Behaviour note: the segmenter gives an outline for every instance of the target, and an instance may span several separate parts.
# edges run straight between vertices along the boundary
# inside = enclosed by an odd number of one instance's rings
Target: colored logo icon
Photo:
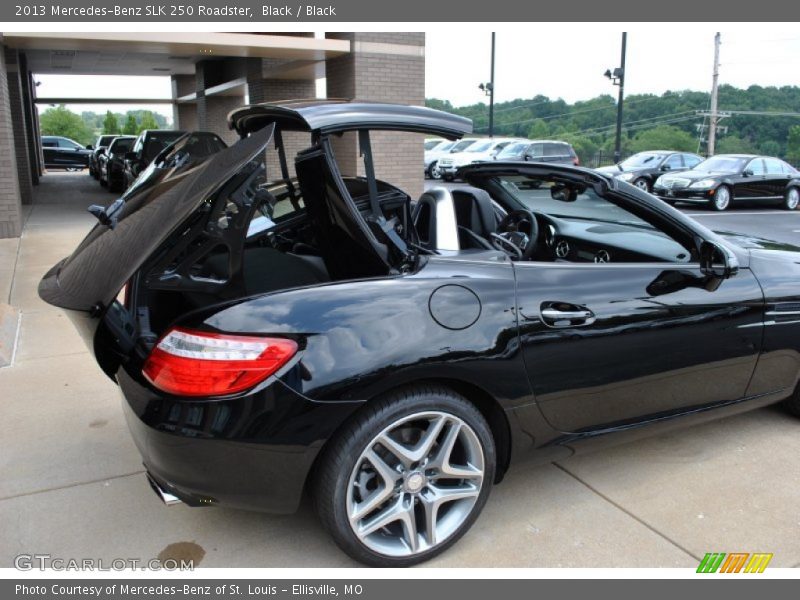
[[[697,573],[763,573],[774,556],[773,553],[706,553],[696,570]]]

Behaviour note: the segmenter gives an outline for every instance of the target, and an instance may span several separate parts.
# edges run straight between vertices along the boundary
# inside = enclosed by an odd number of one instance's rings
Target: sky
[[[572,102],[606,94],[616,95],[617,90],[602,73],[619,65],[621,27],[603,24],[519,24],[515,26],[497,26],[496,47],[495,101],[499,102],[532,97],[539,94]],[[628,26],[625,94],[651,93],[660,94],[668,90],[710,90],[712,76],[714,25],[666,24]],[[770,24],[751,24],[722,33],[720,82],[740,87],[800,84],[800,33],[794,27]],[[445,99],[458,106],[488,101],[477,85],[490,79],[490,27],[472,27],[454,31],[452,27],[430,29],[426,36],[426,97]],[[36,78],[41,84],[37,91],[40,97],[96,96],[170,98],[169,77],[123,77],[43,75]],[[124,112],[130,108],[145,108],[172,117],[171,105],[113,105],[112,111]],[[71,105],[71,110],[105,112],[107,105]]]

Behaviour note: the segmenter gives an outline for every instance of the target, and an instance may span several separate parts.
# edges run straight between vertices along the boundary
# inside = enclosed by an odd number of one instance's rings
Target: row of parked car
[[[455,178],[458,169],[469,164],[498,160],[505,161],[529,161],[559,164],[580,165],[579,159],[571,145],[567,142],[550,140],[530,140],[519,138],[465,138],[454,142],[440,139],[425,139],[425,175],[430,178],[451,181]]]
[[[180,130],[144,130],[138,136],[126,135],[100,135],[94,144],[83,146],[71,139],[58,136],[42,136],[42,142],[45,167],[49,169],[64,169],[72,171],[88,169],[90,175],[99,181],[102,186],[115,193],[124,191],[152,164],[161,164],[169,158],[172,162],[206,157],[228,146],[219,136],[210,132],[187,132]]]
[[[700,204],[722,212],[736,202],[780,204],[787,210],[795,210],[800,203],[800,172],[789,164],[775,157],[747,154],[729,154],[713,156],[707,159],[693,153],[665,150],[638,152],[618,164],[595,169],[601,172],[654,194],[670,204],[680,202]],[[453,180],[459,168],[470,164],[497,160],[506,162],[527,161],[579,165],[579,160],[573,148],[567,142],[552,140],[525,140],[513,138],[468,138],[457,142],[435,139],[425,140],[425,176],[435,179]]]

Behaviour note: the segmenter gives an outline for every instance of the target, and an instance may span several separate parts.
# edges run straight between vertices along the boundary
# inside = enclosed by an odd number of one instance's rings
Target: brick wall
[[[353,53],[331,59],[326,62],[327,96],[415,105],[424,105],[424,33],[329,33],[327,37],[350,40]],[[390,132],[375,132],[371,135],[376,176],[403,189],[416,198],[423,190],[423,136],[415,134],[401,134]],[[356,134],[349,134],[333,142],[338,164],[345,174],[364,174],[363,163],[359,158]]]
[[[0,204],[0,238],[17,237],[21,234],[21,205],[16,158],[16,154],[14,150],[14,137],[9,96],[8,82],[4,52],[4,47],[0,46],[0,150]]]
[[[200,128],[205,131],[210,131],[216,133],[229,144],[235,143],[238,139],[238,135],[227,127],[227,117],[230,111],[242,106],[243,102],[243,96],[211,96],[204,99],[205,109],[205,123]],[[201,107],[198,103],[198,125],[201,121],[199,112]]]
[[[7,73],[9,102],[10,107],[14,140],[14,149],[17,167],[21,201],[24,204],[31,204],[33,195],[33,184],[29,159],[30,155],[28,145],[26,113],[23,103],[23,85],[17,51],[9,48],[5,48],[6,69]]]
[[[254,104],[293,99],[315,98],[316,94],[316,84],[314,80],[287,80],[265,79],[261,77],[253,76],[248,82],[248,89],[249,103]],[[297,153],[309,147],[311,142],[310,134],[303,132],[283,132],[283,140],[290,176],[295,176],[294,160]],[[267,174],[270,179],[277,179],[280,175],[280,168],[278,155],[272,143],[267,151]],[[265,60],[262,68],[270,67],[269,63]]]

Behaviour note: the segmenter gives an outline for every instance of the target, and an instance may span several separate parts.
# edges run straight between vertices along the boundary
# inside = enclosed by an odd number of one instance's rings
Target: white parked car
[[[440,179],[441,175],[436,164],[439,158],[448,153],[458,142],[439,139],[440,140],[426,140],[424,154],[424,169],[425,177],[436,179]],[[435,141],[437,143],[431,143]]]
[[[480,139],[474,138],[463,138],[459,140],[438,145],[433,149],[425,151],[425,175],[436,180],[443,178],[439,165],[439,160],[452,154],[460,153],[478,141]]]
[[[459,152],[452,152],[438,161],[438,166],[442,176],[446,181],[451,181],[455,178],[457,170],[462,167],[470,164],[494,160],[495,156],[504,148],[510,144],[520,141],[520,138],[485,138],[478,140],[467,148]]]

